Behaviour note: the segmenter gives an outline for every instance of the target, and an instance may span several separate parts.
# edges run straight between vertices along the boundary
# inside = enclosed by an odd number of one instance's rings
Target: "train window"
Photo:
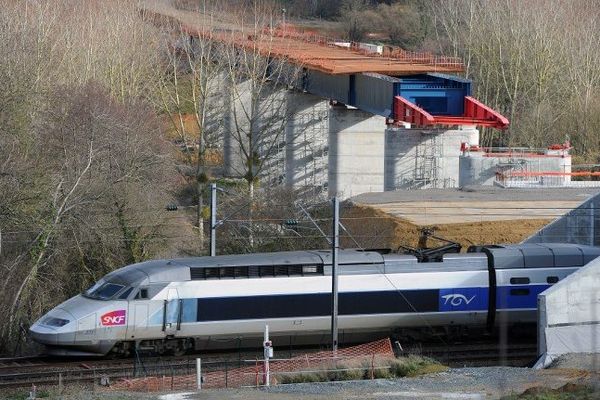
[[[303,267],[301,266],[292,265],[288,266],[288,275],[292,276],[293,275],[302,275]]]
[[[235,272],[234,267],[224,267],[220,268],[220,277],[223,278],[234,278],[235,276]]]
[[[69,320],[53,317],[48,317],[42,322],[44,325],[57,327],[61,327],[69,323]]]
[[[274,275],[276,276],[289,275],[289,270],[288,266],[284,265],[280,266],[275,266],[274,269]]]
[[[135,299],[147,299],[148,297],[148,290],[147,288],[143,288],[136,294]]]
[[[511,289],[510,294],[512,296],[526,296],[530,294],[530,290],[526,288],[522,288],[524,289]]]
[[[190,268],[190,276],[191,280],[203,280],[204,278],[204,269],[202,268]]]
[[[530,283],[530,279],[527,277],[513,277],[510,279],[510,283],[513,284],[528,284]]]
[[[261,277],[264,276],[274,276],[274,267],[272,266],[260,266],[259,269],[259,274]]]
[[[319,269],[321,269],[317,266],[304,266],[303,265],[302,270],[303,275],[307,275],[322,274],[322,267],[320,272]]]
[[[323,266],[284,265],[264,266],[249,266],[227,267],[195,268],[190,268],[190,279],[195,280],[220,279],[229,278],[246,278],[267,277],[288,276],[311,275],[323,275]]]
[[[237,278],[245,278],[249,277],[249,274],[248,267],[235,267],[233,268],[234,272],[234,277]]]
[[[552,284],[554,284],[558,282],[559,280],[560,279],[556,276],[548,276],[547,279],[547,283]]]
[[[220,273],[219,268],[206,268],[204,269],[205,279],[219,279],[220,277]]]
[[[122,285],[111,283],[106,283],[92,291],[95,286],[88,290],[85,294],[89,297],[102,300],[107,300],[111,298],[122,289],[125,287]]]
[[[105,281],[101,279],[83,293],[87,295],[88,295],[92,293],[105,283]]]
[[[130,287],[122,293],[118,298],[121,299],[127,299],[131,292],[132,292],[133,288],[134,287]]]

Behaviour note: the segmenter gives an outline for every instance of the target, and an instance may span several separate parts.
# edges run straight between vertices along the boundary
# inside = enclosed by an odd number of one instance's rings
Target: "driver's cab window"
[[[146,288],[141,288],[138,292],[135,297],[135,299],[148,299],[148,289]]]

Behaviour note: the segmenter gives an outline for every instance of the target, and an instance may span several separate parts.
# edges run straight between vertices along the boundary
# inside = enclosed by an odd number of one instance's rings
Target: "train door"
[[[77,341],[82,341],[91,340],[95,338],[96,332],[96,320],[97,316],[96,312],[78,320],[77,323],[77,329],[75,339]]]
[[[128,323],[128,337],[133,339],[139,336],[147,335],[148,323],[148,305],[146,301],[129,301],[129,315],[130,315]]]
[[[181,325],[181,302],[178,295],[177,289],[169,288],[167,295],[167,300],[165,300],[164,309],[163,330],[166,336],[175,336]]]

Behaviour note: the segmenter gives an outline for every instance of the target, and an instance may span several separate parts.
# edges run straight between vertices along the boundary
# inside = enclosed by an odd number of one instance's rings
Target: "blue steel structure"
[[[431,73],[396,77],[375,73],[364,73],[340,75],[334,75],[312,70],[305,70],[300,83],[299,88],[310,93],[387,118],[390,123],[408,122],[417,125],[475,125],[490,126],[505,130],[509,122],[498,113],[478,102],[471,97],[472,84],[471,80],[447,74]]]
[[[393,118],[393,105],[395,96],[401,96],[411,102],[424,109],[433,115],[439,115],[462,116],[464,111],[464,98],[471,95],[471,80],[445,74],[430,73],[397,78],[376,73],[366,73],[346,75],[331,75],[316,71],[311,71],[304,77],[302,89],[313,94],[339,102],[378,115],[388,118]]]

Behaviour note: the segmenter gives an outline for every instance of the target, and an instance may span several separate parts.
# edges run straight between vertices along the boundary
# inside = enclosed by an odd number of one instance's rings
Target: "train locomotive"
[[[261,342],[264,325],[268,324],[275,344],[287,344],[310,337],[325,339],[330,328],[331,282],[331,251],[315,250],[159,260],[148,261],[127,266],[109,273],[85,292],[58,305],[29,327],[32,339],[46,346],[48,354],[77,356],[86,355],[129,354],[137,350],[179,354],[191,349],[202,349],[210,343],[220,343],[227,347],[239,346],[240,340]],[[340,341],[359,333],[392,331],[405,328],[460,326],[497,326],[501,324],[534,323],[537,317],[537,295],[600,255],[600,247],[557,243],[547,244],[496,245],[471,247],[467,253],[445,254],[438,259],[424,262],[413,255],[360,250],[340,250],[338,276]]]

